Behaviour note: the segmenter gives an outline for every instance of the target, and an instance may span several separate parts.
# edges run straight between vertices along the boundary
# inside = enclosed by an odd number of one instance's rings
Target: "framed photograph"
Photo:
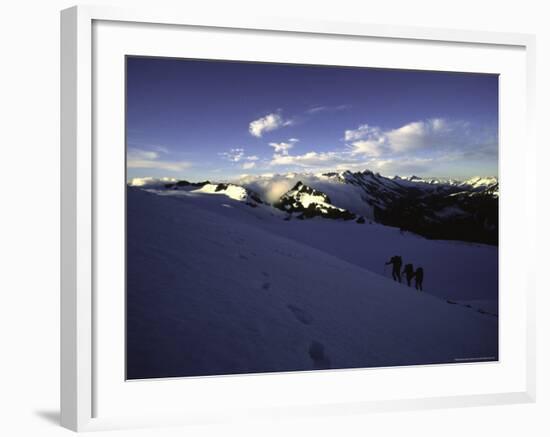
[[[534,37],[527,35],[380,26],[372,24],[194,16],[188,13],[76,7],[62,11],[62,321],[62,425],[74,430],[223,422],[237,419],[529,402],[534,401],[534,287],[528,259],[537,233],[528,209],[534,201],[534,143],[532,138]]]

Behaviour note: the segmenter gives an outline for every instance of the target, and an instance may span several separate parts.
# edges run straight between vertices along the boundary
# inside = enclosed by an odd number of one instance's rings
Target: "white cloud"
[[[367,124],[364,124],[353,130],[346,130],[344,136],[345,140],[351,142],[348,146],[352,155],[361,155],[367,157],[377,157],[384,154],[387,142],[387,138],[380,128],[371,126]]]
[[[269,147],[270,146],[274,148],[274,156],[277,155],[285,155],[283,156],[289,155],[289,152],[299,140],[298,138],[290,138],[285,142],[275,142],[269,143]]]
[[[289,151],[293,146],[293,142],[290,142],[290,139],[288,143],[284,142],[276,143],[269,143],[270,146],[274,148],[274,152],[275,154],[288,155]]]
[[[249,130],[250,134],[256,137],[261,137],[266,132],[272,131],[279,128],[284,126],[288,126],[292,124],[292,120],[285,120],[277,113],[272,113],[253,121],[249,123]]]
[[[311,114],[317,113],[319,112],[323,112],[329,109],[328,108],[327,106],[314,106],[316,107],[312,107],[306,111],[306,113]]]
[[[461,128],[465,127],[465,123],[450,123],[443,119],[437,118],[423,121],[412,122],[397,129],[391,130],[385,133],[392,150],[399,152],[422,148],[427,148],[437,146],[446,147],[444,146],[456,144],[458,137],[464,137],[464,132],[460,132]]]
[[[170,152],[171,151],[167,148],[163,146],[157,145],[158,146],[153,146],[153,149],[157,151],[162,153],[169,154]]]
[[[352,155],[361,155],[371,157],[376,157],[381,156],[384,152],[384,142],[382,138],[378,140],[359,140],[352,143],[349,146],[351,150]]]
[[[377,137],[381,135],[381,130],[377,127],[373,127],[367,124],[363,124],[356,129],[346,130],[344,136],[345,141],[354,141],[367,138]]]
[[[242,168],[246,170],[254,168],[256,165],[256,163],[252,161],[250,161],[242,164]]]
[[[321,105],[312,107],[305,111],[308,114],[314,114],[322,112],[333,111],[339,111],[346,110],[351,108],[351,105],[343,104],[341,105],[331,106]]]
[[[129,148],[127,154],[127,168],[152,169],[159,169],[169,171],[180,171],[188,168],[192,166],[192,163],[185,161],[171,161],[160,159],[160,155],[158,151],[144,150],[143,149]]]
[[[153,160],[128,160],[127,165],[128,168],[136,168],[143,169],[147,168],[152,169],[159,169],[169,171],[180,171],[191,167],[192,163],[185,161],[175,161]]]
[[[242,160],[245,155],[244,150],[243,148],[234,148],[229,151],[230,152],[225,152],[219,153],[220,156],[232,162],[238,162]]]
[[[271,203],[276,201],[285,193],[291,189],[295,185],[297,181],[284,175],[274,174],[271,173],[258,176],[256,175],[242,175],[238,182],[259,193],[267,202]]]
[[[129,159],[138,160],[153,160],[158,159],[159,155],[157,152],[148,150],[137,149],[133,148],[129,148],[128,151],[128,157]]]
[[[177,182],[178,179],[174,178],[166,177],[159,178],[147,177],[138,177],[136,178],[132,178],[129,184],[130,186],[149,187],[155,187],[162,186],[167,183]]]
[[[472,129],[469,123],[458,121],[450,121],[439,117],[425,120],[412,122],[395,129],[385,130],[365,124],[361,125],[356,129],[345,130],[344,137],[352,154],[368,157],[374,157],[404,155],[420,151],[428,151],[432,153],[450,153],[456,150],[462,153],[478,149],[483,145],[489,143],[489,148],[497,146],[496,138],[482,129]]]
[[[242,161],[258,161],[259,157],[255,155],[246,155],[244,148],[234,148],[226,152],[222,152],[218,154],[218,155],[227,160],[236,163]]]
[[[434,167],[436,167],[441,164],[441,159],[425,158],[403,158],[401,159],[379,159],[373,160],[370,164],[371,169],[379,172],[388,176],[398,175],[405,176],[403,175],[424,174],[429,171]]]

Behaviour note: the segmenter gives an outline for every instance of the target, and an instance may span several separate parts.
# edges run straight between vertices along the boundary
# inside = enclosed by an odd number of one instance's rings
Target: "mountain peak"
[[[301,213],[297,218],[311,218],[317,216],[347,220],[355,218],[355,215],[344,209],[332,205],[328,195],[305,184],[301,181],[298,181],[293,188],[284,194],[274,205],[277,208],[289,213]]]
[[[217,183],[219,184],[206,183],[198,189],[193,191],[202,193],[215,194],[223,194],[232,199],[245,202],[250,205],[253,206],[264,203],[258,194],[249,189],[242,186],[230,183]]]

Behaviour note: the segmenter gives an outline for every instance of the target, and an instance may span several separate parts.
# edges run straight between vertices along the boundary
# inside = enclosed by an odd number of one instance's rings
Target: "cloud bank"
[[[469,123],[461,121],[451,121],[441,118],[433,118],[409,123],[397,128],[384,130],[377,126],[362,124],[356,128],[344,131],[345,149],[322,152],[311,151],[301,154],[291,155],[284,143],[270,143],[276,149],[268,165],[273,166],[282,166],[306,169],[310,171],[345,170],[361,170],[367,168],[387,174],[406,174],[432,172],[441,165],[476,158],[482,160],[496,157],[499,143],[493,130],[481,127],[474,127]]]
[[[489,138],[487,134],[473,128],[469,123],[461,121],[451,121],[441,118],[433,118],[431,119],[412,122],[395,129],[383,130],[378,127],[365,124],[355,129],[345,131],[344,138],[353,154],[374,157],[385,155],[403,155],[414,152],[425,151],[436,153],[446,152],[458,149],[465,151],[474,149],[482,143],[493,141],[496,147],[496,138]]]

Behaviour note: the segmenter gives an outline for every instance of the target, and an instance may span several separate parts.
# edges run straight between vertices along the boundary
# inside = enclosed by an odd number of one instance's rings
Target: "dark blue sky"
[[[231,179],[243,174],[283,173],[288,171],[361,170],[367,167],[383,174],[464,177],[497,174],[498,128],[498,76],[492,75],[356,68],[129,57],[127,61],[127,136],[129,177],[162,176],[191,179]]]

